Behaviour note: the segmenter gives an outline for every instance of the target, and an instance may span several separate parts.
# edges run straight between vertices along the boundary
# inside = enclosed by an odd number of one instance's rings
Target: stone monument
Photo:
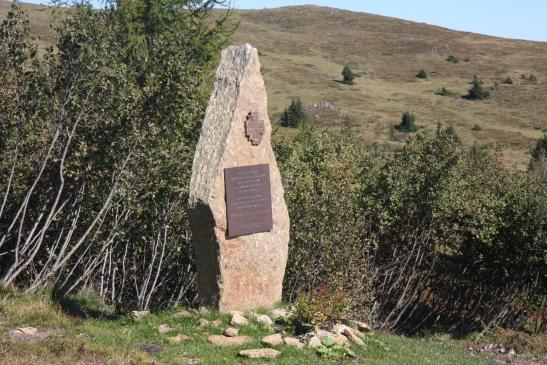
[[[201,304],[214,307],[222,311],[254,309],[260,307],[270,307],[281,299],[282,284],[287,258],[289,235],[289,219],[281,179],[271,145],[271,126],[267,112],[267,95],[261,74],[257,50],[247,43],[239,47],[231,46],[223,51],[216,75],[213,92],[208,105],[194,159],[189,197],[190,221],[195,244],[194,248],[198,278],[198,294]]]

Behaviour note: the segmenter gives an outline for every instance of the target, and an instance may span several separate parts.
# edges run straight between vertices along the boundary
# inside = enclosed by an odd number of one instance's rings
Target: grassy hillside
[[[273,333],[272,329],[264,326],[254,320],[240,328],[240,333],[252,338],[252,342],[246,345],[222,347],[214,347],[207,342],[208,335],[221,334],[229,321],[229,316],[211,312],[203,314],[193,310],[191,316],[177,319],[176,308],[154,313],[137,322],[126,316],[117,316],[110,312],[94,296],[82,295],[64,299],[61,303],[53,301],[46,294],[24,295],[0,287],[0,364],[117,364],[199,364],[208,365],[231,364],[264,364],[264,360],[246,360],[236,355],[241,349],[263,347],[259,342],[263,336]],[[356,349],[356,358],[321,358],[311,349],[297,350],[287,346],[276,347],[282,353],[278,359],[267,360],[267,364],[354,364],[358,363],[375,364],[449,364],[488,365],[496,363],[485,355],[474,355],[466,350],[464,340],[455,341],[443,336],[427,339],[416,339],[384,334],[376,334],[368,337],[365,349]],[[14,328],[31,326],[39,330],[35,335],[18,336],[11,333]],[[196,322],[201,318],[221,321],[217,326],[197,327]],[[169,339],[178,334],[189,336],[188,340],[176,344]],[[163,334],[158,331],[161,324],[170,326],[169,332]]]
[[[504,161],[525,167],[529,159],[528,151],[547,128],[547,43],[505,39],[449,30],[438,27],[375,15],[314,6],[300,6],[273,9],[237,11],[236,18],[241,22],[233,40],[234,45],[247,41],[260,49],[263,72],[269,96],[269,109],[272,119],[277,119],[293,97],[301,97],[306,106],[326,100],[334,105],[335,110],[319,111],[313,123],[335,129],[348,122],[353,126],[354,132],[368,142],[388,142],[397,147],[405,138],[391,127],[399,122],[402,112],[409,111],[416,113],[418,125],[432,129],[439,123],[453,126],[465,144],[484,143],[504,146]],[[28,6],[31,16],[31,23],[41,45],[50,44],[53,40],[48,24],[48,14],[38,6]],[[492,99],[483,101],[468,101],[458,96],[466,94],[474,74],[484,80],[485,87],[499,86],[491,91]],[[340,84],[342,68],[346,63],[359,75],[354,86]],[[435,95],[442,86],[456,93],[455,97]],[[422,67],[430,77],[422,81],[414,76]],[[6,13],[10,2],[0,1],[0,17]],[[521,74],[535,76],[538,81],[522,80]],[[450,54],[459,59],[457,64],[446,60]],[[503,84],[506,77],[512,77],[513,84]],[[281,129],[280,135],[293,133],[288,129]]]

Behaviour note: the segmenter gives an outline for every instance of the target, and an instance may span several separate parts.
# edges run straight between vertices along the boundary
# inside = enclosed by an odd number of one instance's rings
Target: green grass
[[[202,316],[196,313],[190,318],[174,319],[175,308],[153,313],[136,322],[126,316],[114,316],[110,309],[97,306],[97,301],[92,294],[84,294],[63,303],[51,300],[48,294],[27,295],[7,290],[0,290],[0,364],[71,364],[75,363],[140,364],[186,364],[192,359],[199,359],[201,364],[263,364],[265,361],[242,359],[237,354],[241,349],[262,347],[259,339],[274,332],[253,320],[240,329],[240,334],[249,336],[253,339],[252,343],[243,346],[217,348],[207,342],[207,335],[220,334],[229,322],[229,316],[212,311]],[[270,364],[406,364],[495,364],[488,357],[473,357],[465,349],[463,342],[439,338],[424,339],[403,337],[386,334],[376,334],[367,338],[365,349],[355,349],[356,358],[330,359],[321,358],[313,351],[308,349],[300,350],[285,346],[277,347],[283,353],[278,359],[266,361]],[[8,331],[18,326],[31,326],[50,332],[50,337],[41,341],[14,341],[9,338]],[[206,327],[202,329],[196,328],[195,323],[201,316],[210,320],[219,319],[223,322],[218,328]],[[161,346],[161,351],[153,356],[138,349],[141,344],[156,344]],[[177,344],[170,343],[166,338],[180,333],[190,336],[192,340]],[[173,330],[163,335],[157,329],[162,324],[168,324]],[[72,314],[77,304],[81,305],[79,315],[69,315],[65,313],[67,305]]]

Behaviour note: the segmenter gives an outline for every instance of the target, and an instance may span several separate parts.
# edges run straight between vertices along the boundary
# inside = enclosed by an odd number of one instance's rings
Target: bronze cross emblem
[[[264,133],[264,120],[261,120],[258,112],[249,112],[246,117],[245,124],[245,134],[247,138],[251,143],[251,145],[256,146],[260,144],[262,137]]]

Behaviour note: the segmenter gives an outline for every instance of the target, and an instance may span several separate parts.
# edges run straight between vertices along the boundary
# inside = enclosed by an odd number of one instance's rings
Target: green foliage
[[[458,58],[453,55],[449,55],[446,60],[447,61],[451,63],[455,63],[454,64],[459,62]]]
[[[469,90],[467,95],[466,96],[467,99],[472,100],[482,100],[489,99],[490,97],[490,92],[484,89],[483,86],[483,81],[476,76],[474,76],[474,78],[472,82],[471,81],[472,86]]]
[[[393,152],[370,147],[363,147],[347,135],[334,136],[313,130],[304,131],[291,142],[283,141],[275,147],[283,178],[291,220],[291,239],[288,265],[284,286],[287,299],[294,301],[300,293],[309,293],[321,283],[334,281],[343,283],[351,302],[351,310],[376,319],[387,329],[414,329],[429,325],[467,328],[478,328],[492,320],[511,326],[518,326],[526,319],[521,310],[524,306],[534,313],[545,310],[543,290],[547,268],[544,261],[547,203],[545,181],[528,174],[504,168],[493,153],[479,148],[465,149],[452,128],[439,127],[435,135],[419,134],[410,138],[401,150]],[[307,304],[302,311],[313,318]],[[301,303],[310,303],[305,295]]]
[[[451,96],[449,97],[457,96],[457,93],[454,92],[450,90],[445,88],[446,87],[443,87],[435,93],[436,95],[443,96]]]
[[[350,85],[354,83],[355,75],[350,69],[348,65],[345,65],[342,72],[343,80],[342,82]]]
[[[281,124],[286,127],[291,127],[296,128],[305,126],[308,119],[301,101],[299,97],[291,101],[291,103],[287,109],[285,109],[281,118]]]
[[[513,84],[513,81],[511,77],[508,77],[502,81],[504,82],[502,83],[510,85]]]
[[[15,5],[0,31],[0,60],[2,143],[0,166],[2,196],[7,201],[0,214],[0,275],[4,284],[19,283],[34,291],[51,281],[59,292],[74,291],[85,283],[96,288],[100,295],[119,305],[144,307],[183,300],[186,293],[191,298],[193,277],[189,230],[185,205],[193,151],[207,99],[212,67],[230,31],[226,15],[211,23],[210,15],[214,6],[223,1],[198,1],[176,0],[164,2],[139,0],[119,3],[100,11],[93,10],[86,1],[70,3],[76,6],[59,26],[57,48],[38,57],[28,37],[28,25]],[[19,227],[19,240],[14,238],[14,227]]]
[[[414,114],[408,111],[403,113],[400,124],[396,126],[397,129],[401,131],[409,133],[414,132],[418,130],[418,126],[416,124],[416,119]]]
[[[528,80],[533,82],[537,81],[537,78],[534,74],[530,74]]]
[[[417,78],[423,79],[427,79],[428,77],[427,73],[423,68],[421,69],[420,69],[418,73],[416,75]]]
[[[475,124],[471,129],[473,131],[481,131],[482,129],[482,128],[479,124]]]
[[[336,285],[327,285],[323,284],[308,292],[300,294],[297,298],[296,303],[296,309],[298,318],[304,323],[316,325],[324,325],[328,322],[337,322],[345,317],[350,306],[349,300],[347,292]]]
[[[546,157],[547,155],[547,135],[544,135],[543,137],[537,140],[536,145],[531,151],[530,154],[531,152],[532,159],[536,160],[536,161]]]

